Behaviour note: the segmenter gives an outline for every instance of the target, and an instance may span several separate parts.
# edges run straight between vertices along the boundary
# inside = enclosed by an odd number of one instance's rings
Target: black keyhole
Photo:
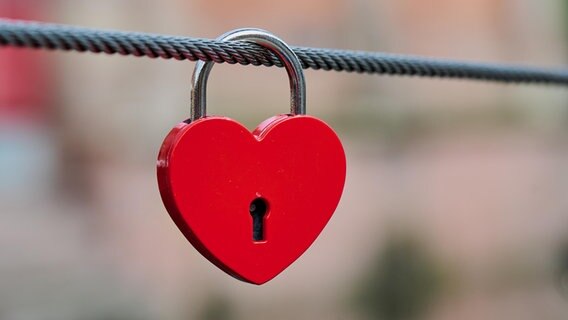
[[[266,201],[262,198],[256,198],[250,203],[249,211],[252,217],[253,222],[253,226],[252,235],[253,241],[264,241],[264,217],[267,211],[268,207]]]

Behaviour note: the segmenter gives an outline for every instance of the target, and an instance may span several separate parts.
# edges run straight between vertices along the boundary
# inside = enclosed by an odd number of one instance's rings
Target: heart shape
[[[317,118],[303,115],[280,115],[264,121],[252,133],[236,121],[225,117],[206,117],[190,123],[181,123],[173,129],[165,139],[158,156],[158,179],[161,196],[171,217],[185,236],[202,255],[227,273],[241,280],[256,284],[262,284],[272,279],[298,258],[312,244],[328,222],[337,206],[342,193],[345,180],[346,166],[345,154],[339,138],[329,126]],[[263,218],[254,219],[251,213],[256,208],[265,211]]]

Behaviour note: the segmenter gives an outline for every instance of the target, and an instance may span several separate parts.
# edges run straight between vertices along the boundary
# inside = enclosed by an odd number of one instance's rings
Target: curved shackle
[[[274,53],[282,62],[288,74],[290,86],[290,112],[294,115],[302,115],[306,114],[306,87],[304,75],[300,61],[291,48],[281,39],[266,31],[254,28],[244,28],[232,30],[226,33],[217,38],[217,40],[226,41],[237,41],[241,40],[253,42],[266,48]],[[190,121],[193,121],[206,116],[206,98],[207,80],[214,63],[211,61],[207,62],[197,61],[192,77]]]

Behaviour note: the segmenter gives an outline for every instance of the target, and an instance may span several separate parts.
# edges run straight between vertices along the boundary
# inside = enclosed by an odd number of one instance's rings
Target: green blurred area
[[[356,297],[355,303],[368,319],[379,319],[404,320],[421,319],[426,316],[441,294],[445,283],[444,273],[439,265],[441,262],[431,256],[421,241],[415,239],[415,235],[405,234],[398,234],[388,239],[381,252],[376,258],[363,281]]]

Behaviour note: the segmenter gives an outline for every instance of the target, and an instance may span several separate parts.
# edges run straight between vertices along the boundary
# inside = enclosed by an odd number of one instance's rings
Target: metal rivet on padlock
[[[251,41],[272,51],[283,63],[288,73],[291,90],[291,113],[275,116],[263,122],[252,133],[231,118],[216,116],[206,116],[206,83],[213,64],[198,62],[193,75],[191,97],[192,101],[190,121],[179,123],[164,140],[158,158],[158,179],[161,196],[170,215],[185,236],[202,255],[229,274],[248,283],[261,284],[275,277],[306,251],[326,225],[336,208],[343,190],[346,168],[344,150],[335,132],[321,120],[305,115],[305,82],[300,62],[293,51],[281,40],[268,32],[257,29],[240,29],[225,34],[219,38],[224,41]]]

